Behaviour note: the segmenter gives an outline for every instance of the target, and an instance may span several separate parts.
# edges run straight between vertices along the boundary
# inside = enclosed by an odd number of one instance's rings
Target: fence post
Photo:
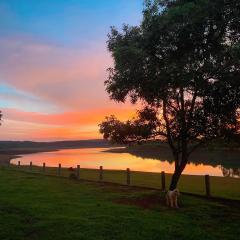
[[[99,181],[102,181],[103,179],[103,168],[104,167],[100,166],[99,173]]]
[[[210,176],[209,175],[205,175],[205,184],[206,192],[206,196],[209,197],[211,196],[210,187]]]
[[[79,181],[80,177],[80,165],[77,165],[77,178]]]
[[[163,170],[161,173],[161,179],[162,187],[162,191],[165,191],[166,189],[166,184],[165,173]]]
[[[127,167],[126,172],[127,176],[126,174],[127,180],[126,178],[127,181],[127,185],[130,185],[130,169],[128,168]]]
[[[20,161],[18,161],[18,169],[20,166]]]
[[[58,174],[60,177],[61,173],[61,164],[59,164],[58,169]]]
[[[46,166],[44,161],[43,166],[43,172],[45,172],[45,168]]]
[[[30,163],[30,169],[32,172],[32,160]]]

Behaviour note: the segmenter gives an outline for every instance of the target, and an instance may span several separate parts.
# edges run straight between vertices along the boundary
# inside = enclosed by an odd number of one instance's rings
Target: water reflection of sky
[[[132,155],[128,153],[121,153],[107,152],[102,148],[83,148],[79,149],[68,149],[52,152],[47,152],[24,155],[19,159],[12,160],[12,162],[16,164],[20,160],[22,165],[28,165],[32,161],[34,165],[42,166],[43,162],[48,166],[54,167],[61,163],[63,167],[74,167],[79,164],[82,168],[99,168],[99,166],[103,166],[106,169],[123,169],[130,168],[131,170],[153,172],[159,172],[164,171],[170,173],[172,173],[174,169],[174,163],[170,163],[166,160],[156,160],[149,158],[143,158]],[[224,174],[224,169],[219,165],[214,167],[210,165],[200,164],[196,165],[192,163],[189,163],[184,170],[184,174],[195,175],[203,175],[208,174],[214,176],[227,176],[228,174]],[[225,173],[229,171],[225,169]]]

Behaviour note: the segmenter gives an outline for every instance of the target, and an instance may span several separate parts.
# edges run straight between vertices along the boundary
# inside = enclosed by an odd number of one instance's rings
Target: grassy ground
[[[240,200],[240,178],[220,177],[210,177],[211,187],[211,192],[212,196]],[[199,176],[183,175],[180,180],[179,184],[179,188],[182,192],[195,193],[193,194],[205,195],[205,183],[204,176]],[[158,173],[136,172],[131,172],[131,185],[149,187],[161,189],[161,175]],[[103,175],[103,181],[126,184],[126,171],[110,170],[104,170]],[[95,180],[99,180],[99,171],[92,169],[80,169],[80,176],[82,179]],[[56,175],[58,172],[57,168],[46,168],[46,173],[49,174]],[[69,177],[70,172],[67,168],[61,170],[61,176]],[[166,174],[166,186],[169,186],[171,177],[171,174]],[[38,172],[42,173],[42,168],[34,166],[32,172]],[[19,170],[29,171],[29,166],[21,166]],[[15,165],[10,168],[17,169]]]
[[[83,240],[132,239],[136,240],[145,239],[223,239],[238,239],[240,232],[239,226],[240,218],[240,209],[237,203],[229,205],[226,203],[220,203],[183,195],[180,200],[181,208],[177,210],[167,209],[163,203],[164,199],[159,192],[153,191],[141,190],[134,188],[115,186],[93,183],[79,182],[63,178],[52,177],[36,174],[32,174],[1,168],[0,175],[0,240],[31,239],[57,240],[62,239],[66,240],[85,239]]]

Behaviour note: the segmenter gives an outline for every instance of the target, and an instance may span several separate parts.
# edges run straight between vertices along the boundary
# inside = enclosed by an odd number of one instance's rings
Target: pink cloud
[[[19,38],[9,39],[0,39],[0,50],[1,54],[0,63],[0,82],[37,98],[37,102],[43,100],[41,106],[37,107],[37,103],[33,101],[23,106],[25,99],[21,98],[18,102],[15,109],[11,108],[7,108],[3,109],[4,119],[1,129],[1,139],[24,140],[51,140],[72,139],[95,138],[100,137],[98,130],[98,124],[103,120],[106,115],[114,114],[120,119],[125,120],[132,116],[134,112],[134,107],[129,104],[117,104],[109,99],[104,87],[104,81],[107,77],[106,69],[113,63],[104,46],[98,46],[92,48],[83,50],[75,48],[73,49],[65,48],[39,42],[20,36]],[[50,105],[57,106],[57,113],[50,113]],[[16,102],[17,98],[10,96],[11,99]],[[35,112],[32,111],[34,105],[37,108]]]
[[[87,50],[63,48],[34,42],[20,38],[21,39],[0,39],[0,51],[2,55],[0,62],[0,79],[4,82],[16,88],[33,94],[60,107],[68,109],[80,109],[95,108],[104,104],[109,103],[108,97],[104,89],[104,81],[107,77],[106,69],[112,64],[111,58],[103,47],[97,47],[93,49],[85,49]]]

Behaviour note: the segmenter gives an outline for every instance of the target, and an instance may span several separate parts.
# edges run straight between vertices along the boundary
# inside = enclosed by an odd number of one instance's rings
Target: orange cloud
[[[70,140],[85,139],[91,139],[102,138],[98,132],[98,126],[92,126],[88,127],[84,126],[83,127],[79,126],[71,127],[73,126],[55,126],[25,122],[22,122],[10,120],[4,120],[3,124],[1,127],[1,133],[0,140],[23,140],[46,141]]]
[[[92,131],[81,131],[81,127],[77,128],[78,127],[73,128],[69,127],[64,127],[60,128],[49,128],[38,130],[37,130],[32,134],[35,136],[34,139],[42,140],[57,141],[61,140],[88,139],[95,139],[100,138],[102,137],[98,131],[98,129],[97,128]]]
[[[24,122],[52,125],[94,125],[98,125],[104,118],[104,117],[109,115],[114,114],[121,120],[125,120],[131,118],[135,112],[133,108],[123,108],[107,108],[91,110],[87,110],[79,112],[68,112],[52,114],[48,114],[33,112],[26,112],[15,109],[3,109],[4,118],[6,119]]]
[[[135,112],[133,108],[125,108],[107,108],[78,112],[67,112],[55,114],[49,114],[30,112],[25,112],[14,109],[3,109],[4,120],[3,120],[1,128],[1,134],[0,138],[3,140],[36,140],[40,141],[53,140],[61,140],[84,139],[90,139],[101,138],[98,125],[107,115],[115,114],[119,119],[124,120],[131,118]]]

